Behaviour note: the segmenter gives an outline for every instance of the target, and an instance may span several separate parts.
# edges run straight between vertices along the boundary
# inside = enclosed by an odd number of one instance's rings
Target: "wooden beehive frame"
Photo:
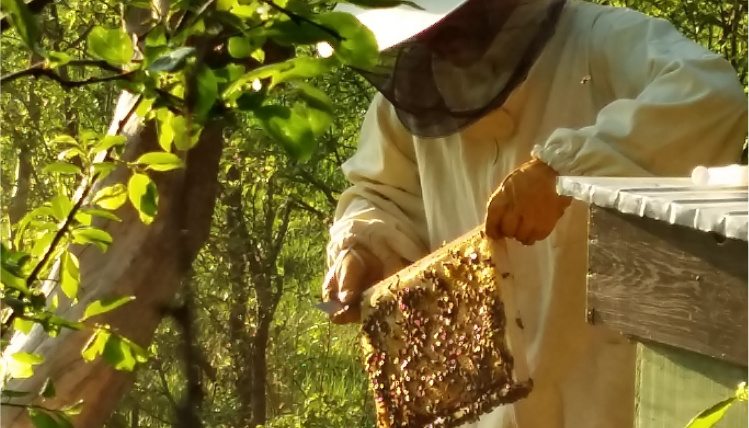
[[[516,308],[513,290],[514,282],[509,267],[505,243],[488,241],[481,229],[476,229],[381,282],[365,293],[362,305],[362,341],[368,374],[375,398],[379,428],[454,427],[478,417],[499,405],[511,403],[526,396],[533,384],[528,375],[522,330],[522,320]]]

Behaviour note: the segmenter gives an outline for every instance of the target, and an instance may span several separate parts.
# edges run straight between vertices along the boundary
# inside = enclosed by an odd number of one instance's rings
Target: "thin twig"
[[[120,74],[99,78],[92,77],[81,81],[73,81],[65,79],[53,71],[53,70],[41,68],[29,68],[0,78],[0,84],[7,83],[22,77],[28,76],[37,78],[43,76],[55,81],[63,87],[67,89],[75,88],[91,84],[100,83],[117,80],[128,80],[134,72],[131,72]]]
[[[293,21],[298,25],[303,22],[311,25],[327,33],[335,38],[335,39],[340,41],[345,39],[342,36],[333,30],[310,19],[298,14],[291,11],[275,3],[271,0],[260,0],[264,3],[275,9],[280,12],[286,15]]]

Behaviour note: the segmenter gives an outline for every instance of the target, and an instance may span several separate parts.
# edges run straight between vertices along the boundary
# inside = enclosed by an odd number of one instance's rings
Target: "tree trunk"
[[[251,254],[249,232],[244,217],[242,196],[241,175],[234,165],[227,173],[226,195],[223,200],[226,207],[226,218],[227,228],[229,232],[227,254],[232,296],[229,325],[230,351],[235,364],[235,390],[239,403],[235,420],[235,427],[244,428],[251,425],[253,417],[252,402],[253,404],[252,339],[249,323],[250,311],[250,285],[247,279],[248,265],[248,258]]]
[[[141,223],[135,210],[127,203],[117,213],[123,222],[103,221],[94,225],[106,229],[115,240],[104,255],[95,246],[75,247],[71,250],[80,258],[81,285],[79,293],[80,303],[71,307],[57,287],[49,295],[58,294],[61,304],[60,315],[75,320],[81,316],[88,303],[105,297],[133,295],[136,300],[100,317],[95,321],[110,325],[119,332],[144,347],[148,345],[164,313],[164,307],[170,303],[189,265],[208,236],[217,190],[218,163],[222,148],[222,125],[213,124],[206,127],[197,146],[186,154],[186,169],[152,174],[160,195],[158,217],[149,227]],[[14,334],[5,356],[19,351],[39,353],[46,361],[36,367],[33,378],[15,380],[9,383],[8,389],[37,392],[48,377],[55,382],[57,398],[44,402],[46,407],[59,408],[84,399],[83,411],[74,419],[77,428],[93,428],[102,426],[133,379],[133,373],[116,371],[100,358],[89,364],[82,360],[80,353],[90,336],[90,331],[77,332],[65,330],[55,338],[50,337],[37,325],[29,335]],[[137,118],[131,117],[124,125],[122,134],[129,138],[124,160],[133,160],[146,151],[159,150],[153,125],[143,126]],[[2,427],[23,428],[32,427],[25,410],[4,406],[1,415]],[[111,125],[116,130],[123,118],[127,117],[137,97],[125,92],[120,99]],[[129,171],[125,168],[119,168],[98,184],[97,188],[127,182]],[[52,272],[53,279],[59,272]]]
[[[257,320],[258,324],[253,342],[253,355],[251,368],[255,382],[252,389],[252,404],[253,418],[250,427],[253,428],[258,426],[265,425],[267,418],[266,380],[267,376],[267,350],[270,326],[273,318],[272,314],[260,312]]]

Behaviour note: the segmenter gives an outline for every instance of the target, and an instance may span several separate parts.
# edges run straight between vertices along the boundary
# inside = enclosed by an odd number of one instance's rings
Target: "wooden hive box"
[[[500,267],[508,265],[504,242],[494,243],[488,240],[482,230],[476,229],[379,283],[365,293],[362,303],[362,340],[366,368],[375,399],[378,428],[454,427],[472,420],[500,405],[514,402],[525,397],[531,390],[532,382],[528,377],[521,333],[522,324],[514,307],[511,274]]]

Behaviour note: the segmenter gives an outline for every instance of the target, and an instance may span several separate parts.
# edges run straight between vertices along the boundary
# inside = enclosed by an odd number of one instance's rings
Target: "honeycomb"
[[[504,280],[492,260],[491,243],[480,230],[439,250],[378,284],[366,293],[362,305],[362,343],[365,365],[375,401],[378,428],[452,428],[478,419],[480,415],[500,405],[514,402],[527,396],[532,388],[532,379],[517,381],[508,333],[508,326],[499,281]]]

